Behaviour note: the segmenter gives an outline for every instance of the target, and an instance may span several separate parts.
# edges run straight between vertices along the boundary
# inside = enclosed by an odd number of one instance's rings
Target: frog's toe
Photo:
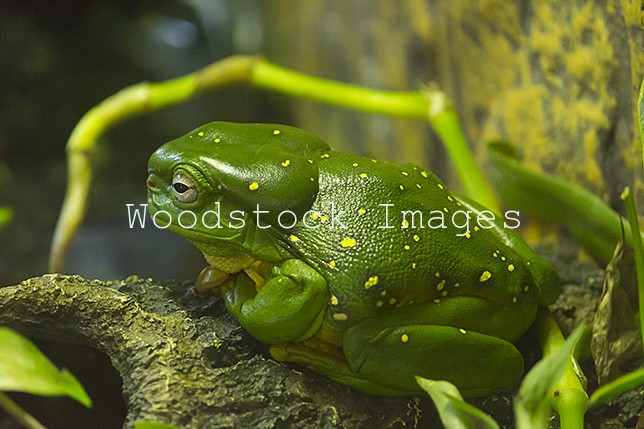
[[[196,281],[195,286],[195,290],[200,293],[204,293],[209,291],[213,291],[224,283],[228,278],[229,274],[223,271],[211,266],[206,266],[200,273]]]

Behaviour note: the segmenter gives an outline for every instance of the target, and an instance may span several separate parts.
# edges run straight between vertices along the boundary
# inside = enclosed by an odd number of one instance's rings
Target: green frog
[[[199,276],[197,290],[215,290],[223,299],[228,310],[256,340],[270,345],[271,356],[280,361],[294,362],[355,389],[375,395],[412,395],[421,392],[414,376],[450,381],[466,396],[483,396],[514,386],[523,375],[523,358],[514,344],[533,323],[538,306],[552,303],[559,293],[559,278],[552,266],[530,248],[515,232],[518,212],[502,217],[448,190],[437,176],[414,164],[389,163],[332,150],[325,141],[298,128],[283,125],[212,122],[161,146],[149,160],[148,207],[156,224],[184,236],[202,251],[209,265]]]

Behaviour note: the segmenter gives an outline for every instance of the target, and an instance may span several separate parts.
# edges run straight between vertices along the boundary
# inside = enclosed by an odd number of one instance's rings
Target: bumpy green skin
[[[523,359],[513,344],[532,324],[538,305],[552,303],[560,291],[557,273],[499,219],[491,229],[479,228],[474,221],[482,208],[450,193],[436,176],[412,164],[391,164],[331,150],[324,141],[297,128],[270,124],[237,124],[217,122],[205,125],[160,147],[149,160],[148,201],[151,214],[164,209],[170,230],[185,236],[202,250],[213,270],[226,277],[218,288],[229,310],[256,339],[273,345],[270,351],[277,360],[296,362],[337,381],[372,394],[402,395],[420,392],[413,375],[453,382],[467,396],[486,395],[515,385],[523,373]],[[452,225],[451,215],[458,210],[472,211],[469,231]],[[219,203],[220,227],[208,228],[201,223],[201,216]],[[191,230],[180,227],[176,219],[182,210],[191,210],[200,220]],[[445,214],[445,228],[430,229],[426,222],[438,212]],[[403,221],[401,210],[422,211],[424,228],[408,213]],[[289,209],[299,219],[292,228],[293,214],[284,214],[281,220],[286,229],[278,225],[278,216]],[[211,213],[204,218],[211,227],[218,219]],[[245,227],[238,229],[228,226],[240,224],[243,217]],[[262,212],[257,226],[256,204]],[[389,204],[389,219],[382,204]]]

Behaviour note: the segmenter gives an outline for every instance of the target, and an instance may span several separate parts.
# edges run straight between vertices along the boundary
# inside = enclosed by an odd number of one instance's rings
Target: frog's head
[[[260,224],[273,224],[281,212],[290,210],[299,217],[309,209],[318,190],[318,169],[313,161],[330,148],[324,141],[299,129],[282,125],[266,124],[240,124],[221,122],[214,122],[202,126],[181,137],[162,145],[150,158],[148,166],[148,207],[156,223],[190,239],[201,242],[216,240],[242,240],[246,229],[257,217],[255,209],[261,210]]]

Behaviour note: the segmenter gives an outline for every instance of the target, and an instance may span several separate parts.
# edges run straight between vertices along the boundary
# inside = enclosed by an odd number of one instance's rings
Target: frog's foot
[[[203,293],[210,291],[213,291],[227,281],[230,274],[211,266],[208,266],[200,272],[195,284],[195,288],[198,292]]]
[[[413,394],[416,392],[393,389],[371,381],[366,379],[359,374],[351,370],[346,360],[342,357],[341,352],[335,352],[329,353],[325,351],[321,351],[319,347],[311,347],[310,343],[305,342],[301,343],[287,343],[274,345],[270,347],[270,352],[274,359],[284,362],[293,362],[304,366],[315,372],[319,373],[332,380],[351,387],[357,390],[375,395],[392,396],[404,396]]]

